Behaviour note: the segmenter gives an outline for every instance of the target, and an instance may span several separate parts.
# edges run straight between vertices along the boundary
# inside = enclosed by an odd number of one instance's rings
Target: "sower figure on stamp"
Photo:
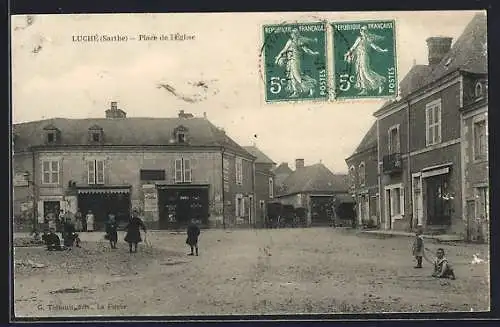
[[[317,39],[308,38],[300,35],[299,31],[296,28],[292,30],[290,38],[286,43],[282,50],[279,52],[275,58],[275,64],[286,67],[287,90],[291,93],[290,97],[297,97],[303,93],[308,93],[311,97],[314,93],[317,81],[313,78],[303,73],[301,65],[301,51],[302,51],[310,55],[318,55],[320,52],[314,51],[307,47],[307,43],[317,42]]]
[[[388,49],[382,49],[373,42],[383,39],[381,36],[370,33],[365,25],[360,28],[360,35],[350,49],[344,56],[344,60],[350,63],[354,60],[356,79],[355,87],[360,90],[360,95],[366,95],[368,91],[377,90],[379,95],[383,92],[383,88],[386,78],[377,73],[372,69],[370,61],[370,48],[382,53],[388,52]]]
[[[146,228],[142,220],[138,216],[137,210],[133,210],[131,218],[125,229],[128,231],[125,237],[125,241],[129,244],[129,253],[137,252],[138,243],[142,242],[140,231],[141,227],[146,234]]]
[[[194,255],[194,249],[196,252],[196,256],[200,255],[199,254],[198,245],[198,238],[200,234],[200,229],[197,224],[197,221],[193,218],[187,229],[187,235],[186,244],[190,245],[191,252],[187,255]]]

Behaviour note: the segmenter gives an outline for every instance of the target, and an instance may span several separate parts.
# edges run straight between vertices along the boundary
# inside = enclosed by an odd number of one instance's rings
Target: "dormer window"
[[[54,144],[59,142],[60,138],[60,133],[59,129],[52,125],[50,125],[44,128],[45,136],[45,142],[48,144]]]
[[[94,125],[89,128],[89,139],[90,143],[101,143],[103,140],[103,131],[101,127],[97,125]]]
[[[185,127],[181,125],[174,130],[174,135],[176,143],[180,144],[184,144],[188,142],[188,129]]]
[[[479,98],[483,96],[483,92],[484,92],[482,83],[478,81],[475,86],[474,92],[475,98]]]
[[[178,132],[177,135],[177,142],[180,143],[185,143],[185,133],[182,132]]]

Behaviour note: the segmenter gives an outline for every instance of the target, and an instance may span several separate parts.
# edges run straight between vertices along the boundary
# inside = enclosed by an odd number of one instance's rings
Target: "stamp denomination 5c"
[[[265,71],[265,93],[267,102],[321,99],[328,100],[328,78],[326,61],[326,25],[322,23],[298,23],[296,24],[267,25],[263,26],[264,42],[263,46]]]
[[[395,97],[398,91],[396,50],[395,41],[395,21],[359,21],[357,22],[332,23],[333,37],[333,48],[335,97],[347,99],[358,98],[372,98]]]

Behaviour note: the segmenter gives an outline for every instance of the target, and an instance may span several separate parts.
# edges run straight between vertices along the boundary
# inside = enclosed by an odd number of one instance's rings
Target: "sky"
[[[58,117],[71,118],[103,117],[112,100],[131,117],[175,117],[180,109],[200,117],[205,113],[211,122],[224,129],[228,135],[241,145],[255,145],[277,163],[286,162],[293,168],[296,158],[304,158],[306,165],[322,162],[335,173],[346,173],[345,159],[352,153],[375,120],[373,114],[385,101],[380,99],[285,103],[265,103],[260,54],[262,43],[262,25],[286,22],[349,21],[394,19],[396,23],[396,49],[398,65],[398,77],[400,81],[413,65],[427,63],[426,37],[435,36],[449,36],[456,39],[474,15],[474,11],[424,12],[410,12],[272,13],[215,13],[59,15],[13,16],[11,24],[12,82],[12,121],[16,123]],[[129,41],[113,42],[74,42],[73,37],[80,35],[96,35],[128,36]],[[177,33],[194,36],[194,40],[176,41],[160,41],[161,34]],[[166,83],[174,88],[177,95],[158,87],[158,83]],[[140,34],[157,36],[157,40],[141,41],[137,39]],[[202,88],[196,85],[200,81],[207,86]]]

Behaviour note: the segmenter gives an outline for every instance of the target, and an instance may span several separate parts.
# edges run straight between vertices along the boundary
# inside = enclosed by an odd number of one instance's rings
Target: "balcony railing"
[[[402,161],[401,154],[399,153],[392,153],[394,154],[385,155],[383,158],[383,172],[387,174],[399,173],[402,172]]]

